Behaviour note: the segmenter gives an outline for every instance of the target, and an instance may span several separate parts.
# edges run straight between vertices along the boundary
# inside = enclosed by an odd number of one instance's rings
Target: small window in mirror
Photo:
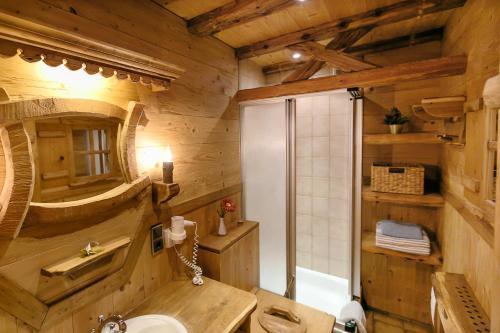
[[[109,158],[110,150],[108,144],[108,129],[72,129],[75,175],[76,177],[95,176],[110,174]]]

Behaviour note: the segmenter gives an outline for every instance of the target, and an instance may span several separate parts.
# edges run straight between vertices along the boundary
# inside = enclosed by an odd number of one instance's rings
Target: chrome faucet
[[[127,329],[127,326],[121,315],[112,315],[107,318],[102,314],[98,316],[99,327],[97,329],[93,329],[89,332],[92,333],[126,333]],[[107,327],[108,331],[102,331]]]

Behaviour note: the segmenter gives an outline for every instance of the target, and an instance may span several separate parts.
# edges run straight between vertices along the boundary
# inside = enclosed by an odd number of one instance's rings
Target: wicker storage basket
[[[373,163],[371,170],[371,185],[372,191],[393,193],[410,194],[420,195],[424,194],[424,176],[425,170],[423,165],[417,164],[402,164],[380,163]]]

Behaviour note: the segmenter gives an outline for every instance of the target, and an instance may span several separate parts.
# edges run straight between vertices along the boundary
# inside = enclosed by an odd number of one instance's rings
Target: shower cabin
[[[360,216],[356,216],[356,212],[360,212],[361,178],[361,143],[363,102],[358,92],[342,90],[262,101],[242,106],[241,119],[241,145],[243,189],[243,214],[245,219],[260,221],[260,279],[262,288],[287,297],[337,316],[341,308],[355,296],[360,296]]]

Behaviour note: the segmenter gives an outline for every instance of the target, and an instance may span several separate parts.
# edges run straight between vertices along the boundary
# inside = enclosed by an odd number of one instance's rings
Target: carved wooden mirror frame
[[[13,239],[17,237],[28,214],[30,220],[39,223],[61,223],[81,219],[85,219],[106,211],[110,206],[114,206],[135,196],[150,184],[149,178],[145,177],[140,178],[137,169],[135,154],[135,132],[138,125],[146,125],[148,120],[145,115],[144,105],[134,102],[130,102],[127,110],[108,103],[94,100],[50,98],[6,103],[0,104],[0,136],[3,148],[5,164],[3,170],[5,178],[0,197],[0,239]],[[80,200],[61,203],[51,203],[31,202],[32,198],[35,178],[34,160],[31,141],[22,121],[75,115],[102,118],[114,118],[120,120],[117,136],[117,147],[118,163],[124,179],[125,184],[108,195],[98,195],[92,200]]]
[[[27,216],[34,218],[39,222],[52,224],[65,223],[71,219],[88,218],[134,198],[142,199],[151,193],[149,176],[139,176],[137,169],[135,155],[135,134],[137,126],[148,124],[143,105],[135,102],[129,102],[127,110],[105,102],[91,100],[51,98],[23,101],[0,103],[0,136],[5,157],[5,166],[0,165],[0,171],[6,176],[0,196],[0,238],[5,239],[14,239],[19,233]],[[87,199],[58,203],[49,203],[31,202],[34,185],[34,159],[30,136],[24,126],[24,121],[62,116],[87,116],[105,118],[114,118],[120,121],[116,140],[119,164],[125,183],[105,193]],[[44,327],[49,327],[76,310],[99,299],[102,295],[116,290],[129,279],[137,262],[149,229],[148,220],[150,216],[145,213],[139,223],[132,242],[125,244],[129,249],[120,269],[89,285],[84,285],[78,290],[51,304],[45,303],[31,293],[0,274],[0,308],[38,330]]]

